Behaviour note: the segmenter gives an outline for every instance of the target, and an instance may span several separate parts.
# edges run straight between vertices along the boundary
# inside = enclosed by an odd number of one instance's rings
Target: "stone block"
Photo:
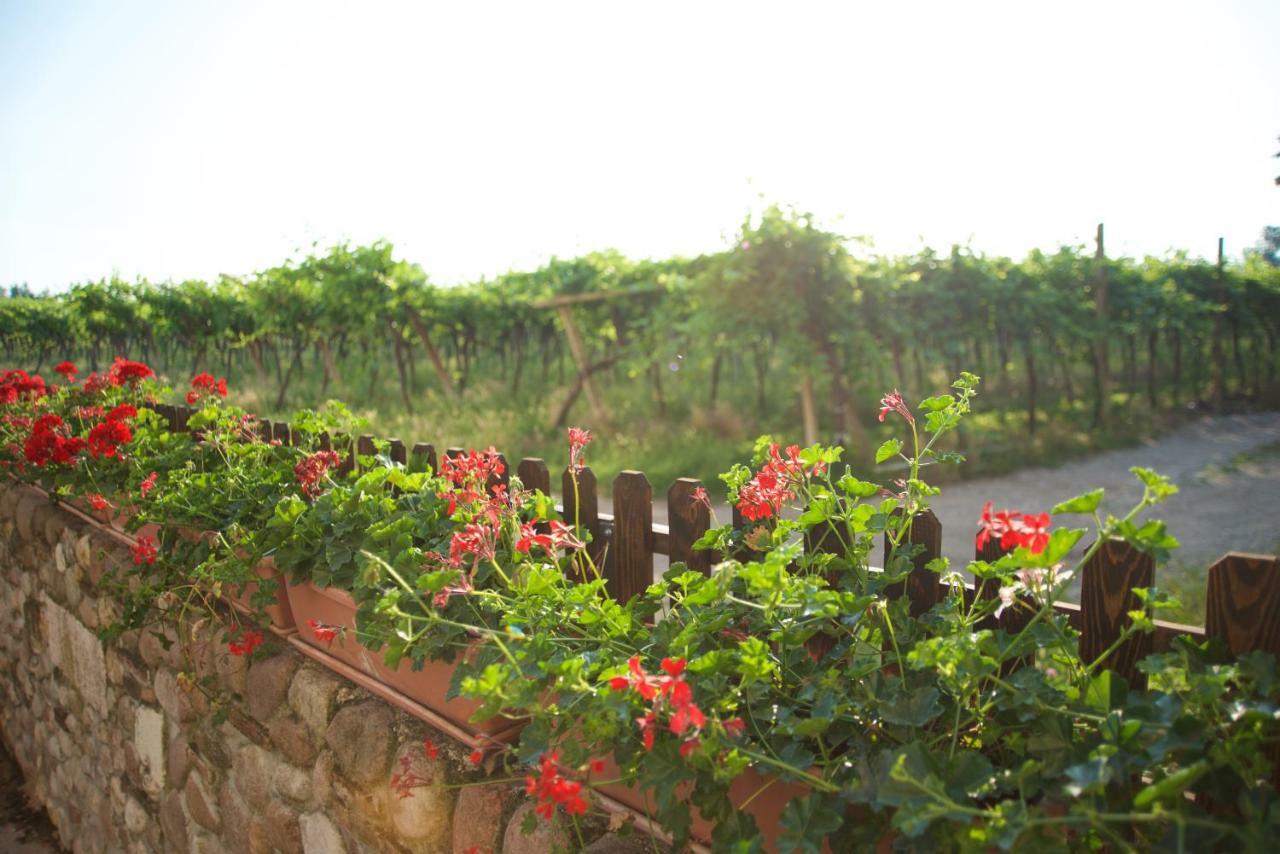
[[[160,822],[167,851],[188,851],[188,820],[184,810],[181,795],[177,792],[170,792],[162,801],[160,811]]]
[[[557,812],[551,820],[544,820],[533,812],[535,805],[532,801],[527,801],[518,807],[509,821],[503,839],[502,854],[552,854],[557,851],[571,850],[570,836]],[[532,830],[529,834],[524,832],[524,824],[527,816],[533,816]]]
[[[273,787],[280,796],[293,803],[302,804],[309,802],[312,797],[313,788],[312,783],[312,775],[306,771],[294,767],[286,763],[281,763],[276,767],[273,777]]]
[[[255,719],[265,722],[284,701],[288,694],[293,676],[299,665],[300,658],[298,654],[286,651],[273,657],[253,662],[247,672],[246,697],[248,713]]]
[[[165,725],[164,716],[158,711],[147,706],[137,706],[134,717],[134,737],[133,746],[138,760],[141,783],[145,791],[153,796],[157,796],[164,787],[166,767],[165,758]]]
[[[326,670],[313,666],[305,666],[298,670],[290,686],[288,696],[289,705],[293,710],[317,736],[323,735],[330,723],[339,690],[345,683]]]
[[[391,709],[384,703],[377,701],[366,701],[345,706],[335,714],[326,732],[325,739],[334,754],[338,771],[356,785],[367,785],[379,780],[389,779],[389,764],[393,747],[392,723],[394,719]]]
[[[235,753],[232,759],[232,778],[239,793],[247,803],[256,807],[269,799],[271,779],[278,761],[274,756],[256,745],[247,745]]]
[[[207,785],[199,771],[192,771],[189,775],[183,793],[187,811],[193,821],[208,830],[216,832],[220,829],[221,822],[215,796]]]
[[[303,814],[299,820],[303,849],[306,854],[344,854],[348,851],[341,834],[331,820],[320,811]]]
[[[268,730],[272,742],[287,761],[299,766],[310,766],[317,751],[312,734],[306,725],[291,715],[282,712],[274,717],[268,725]]]
[[[503,838],[508,812],[520,797],[519,791],[513,786],[504,784],[483,784],[465,786],[459,790],[454,811],[455,820],[452,825],[452,854],[465,854],[468,850],[497,852]]]

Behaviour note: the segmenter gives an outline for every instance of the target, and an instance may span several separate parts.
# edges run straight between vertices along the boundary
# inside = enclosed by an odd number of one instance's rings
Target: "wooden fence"
[[[701,481],[679,477],[667,490],[668,524],[653,522],[653,487],[642,471],[623,470],[612,482],[612,512],[601,511],[597,478],[588,466],[573,472],[566,467],[560,474],[560,510],[565,518],[591,533],[590,553],[606,580],[610,594],[622,602],[646,589],[653,582],[655,554],[709,574],[714,557],[706,551],[695,552],[692,545],[711,527],[710,508],[692,497]],[[1280,657],[1280,569],[1276,557],[1232,551],[1217,559],[1208,570],[1205,625],[1200,627],[1157,620],[1155,633],[1136,635],[1110,654],[1106,666],[1139,687],[1145,685],[1145,675],[1137,671],[1136,663],[1151,652],[1167,651],[1176,635],[1221,638],[1234,656],[1258,649]],[[1079,603],[1057,602],[1054,606],[1079,633],[1082,659],[1091,661],[1110,649],[1131,621],[1127,613],[1142,608],[1134,589],[1155,585],[1154,559],[1119,539],[1104,544],[1083,568]],[[931,510],[918,515],[911,528],[910,541],[923,548],[913,559],[915,568],[897,594],[910,597],[913,613],[923,613],[948,593],[939,575],[924,566],[942,553],[942,526]],[[437,449],[431,444],[418,443],[409,448],[399,439],[389,439],[389,456],[413,470],[438,469]],[[553,496],[551,471],[542,459],[525,457],[514,468],[523,485]],[[193,408],[157,404],[155,409],[168,419],[171,429],[184,430]],[[375,453],[375,437],[365,434],[356,438],[342,467],[348,471],[356,465],[356,456]],[[286,422],[261,421],[262,435],[288,443],[296,438]],[[993,585],[965,584],[965,595],[993,598],[999,594]],[[1026,613],[1012,608],[999,619],[1004,628],[1015,631]],[[991,561],[1001,556],[997,546],[991,543],[974,557]],[[464,454],[462,448],[447,448],[446,457]],[[504,484],[512,471],[504,456]],[[735,511],[734,525],[743,524]]]

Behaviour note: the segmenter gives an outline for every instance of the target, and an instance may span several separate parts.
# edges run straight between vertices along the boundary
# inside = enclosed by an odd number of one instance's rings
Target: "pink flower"
[[[152,471],[140,484],[140,491],[141,497],[145,499],[154,488],[159,474],[155,471]]]
[[[583,468],[585,463],[582,457],[583,451],[593,438],[587,429],[571,427],[568,429],[569,451],[569,468],[575,472]]]
[[[910,423],[914,424],[915,419],[905,404],[900,393],[896,389],[892,392],[888,393],[882,397],[879,415],[879,421],[883,423],[886,415],[890,412],[896,412]]]

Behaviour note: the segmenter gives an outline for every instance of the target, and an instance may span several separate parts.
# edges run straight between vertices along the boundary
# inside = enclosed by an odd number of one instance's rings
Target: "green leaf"
[[[920,402],[918,408],[923,411],[928,412],[942,411],[954,403],[954,397],[948,393],[927,398]]]
[[[879,464],[899,454],[902,450],[903,444],[900,439],[894,438],[886,441],[877,449],[875,456],[876,463]]]
[[[1098,508],[1105,493],[1104,489],[1098,488],[1058,504],[1052,508],[1051,513],[1055,515],[1060,514],[1091,514]]]
[[[882,706],[881,717],[888,723],[914,727],[922,726],[941,712],[938,689],[932,686],[923,686],[910,691],[902,691]]]
[[[780,850],[808,854],[819,854],[823,849],[823,838],[839,829],[844,821],[837,799],[830,795],[809,794],[805,797],[789,800],[781,816],[782,834],[778,841]]]

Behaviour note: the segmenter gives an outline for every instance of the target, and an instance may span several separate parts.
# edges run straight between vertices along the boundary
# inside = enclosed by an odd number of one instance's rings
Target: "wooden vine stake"
[[[1114,538],[1102,544],[1083,567],[1081,586],[1081,635],[1079,641],[1079,653],[1083,662],[1090,664],[1107,652],[1132,623],[1128,612],[1142,609],[1142,603],[1133,591],[1134,587],[1151,588],[1154,582],[1154,562],[1152,557],[1122,539]],[[1140,633],[1131,637],[1107,656],[1101,666],[1125,678],[1132,687],[1141,690],[1146,688],[1146,675],[1137,670],[1137,663],[1151,652],[1152,634]]]

